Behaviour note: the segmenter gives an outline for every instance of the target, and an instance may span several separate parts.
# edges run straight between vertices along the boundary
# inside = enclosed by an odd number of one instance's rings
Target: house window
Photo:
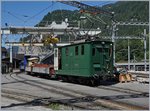
[[[84,55],[84,45],[82,45],[81,48],[81,55]]]
[[[75,55],[78,55],[78,46],[76,46],[75,49]]]

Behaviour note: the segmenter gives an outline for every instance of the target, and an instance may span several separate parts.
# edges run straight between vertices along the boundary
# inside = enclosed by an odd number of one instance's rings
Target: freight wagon
[[[54,78],[55,78],[54,67],[53,65],[41,64],[37,64],[35,63],[30,66],[27,66],[26,68],[26,72],[29,74],[43,76]]]
[[[56,48],[54,48],[54,64],[52,64],[45,66],[34,64],[28,67],[26,71],[28,72],[35,73],[46,74],[50,76],[56,75],[55,76],[55,77],[63,79],[65,81],[75,81],[81,83],[93,84],[97,84],[100,80],[108,79],[113,77],[113,56],[112,51],[113,46],[112,42],[108,41],[85,41],[87,42],[76,43],[69,45],[64,46]]]

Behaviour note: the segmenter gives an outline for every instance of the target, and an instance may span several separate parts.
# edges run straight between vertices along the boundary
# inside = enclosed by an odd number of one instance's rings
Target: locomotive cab
[[[92,49],[92,56],[91,54],[92,60],[93,76],[98,77],[102,79],[112,78],[110,77],[114,76],[112,74],[113,67],[112,54],[112,43],[103,41],[102,42],[98,43],[100,42],[96,43],[96,42],[91,45]]]
[[[106,79],[112,77],[113,75],[113,63],[112,58],[113,60],[112,47],[112,42],[108,41],[85,41],[87,42],[77,43],[73,44],[54,49],[54,68],[57,76],[61,76],[62,78],[69,79],[69,81],[74,79],[78,79],[79,81],[79,82],[87,80],[98,81],[102,79]]]

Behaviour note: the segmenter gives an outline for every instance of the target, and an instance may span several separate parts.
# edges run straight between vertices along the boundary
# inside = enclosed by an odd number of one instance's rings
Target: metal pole
[[[149,17],[149,34],[148,32],[149,40],[149,54],[150,52],[150,14]],[[150,72],[150,53],[149,55],[149,74]],[[150,11],[150,0],[149,2],[149,13]]]
[[[0,80],[1,82],[2,71],[1,67],[2,69],[2,59],[1,61],[2,57],[1,58],[2,54],[1,56],[2,53],[2,49],[1,51],[2,43],[1,45],[2,40],[2,38],[1,40],[2,34],[4,32],[0,31]],[[0,105],[2,105],[1,102],[0,100]],[[0,83],[0,88],[1,89],[1,84]],[[0,23],[1,25],[1,20],[0,19]],[[0,90],[0,93],[1,95],[1,91],[2,90]],[[0,6],[1,8],[1,4],[0,2]],[[1,19],[1,15],[0,13],[0,17]],[[1,96],[0,98],[1,100]],[[1,29],[1,26],[0,27]]]
[[[13,68],[12,55],[12,43],[10,46],[10,71],[11,73]]]
[[[60,38],[60,43],[61,41],[61,36]]]
[[[10,63],[12,63],[12,44],[10,44]]]
[[[17,63],[16,62],[18,61],[15,61],[15,68],[16,70],[16,65]],[[15,53],[15,59],[16,57],[16,51]]]
[[[2,46],[1,42],[2,34],[0,34],[0,74],[3,74],[2,73],[2,68],[1,70],[2,66],[2,61],[1,58],[2,60],[1,54],[2,56],[2,53],[1,46],[2,48],[1,44]],[[1,75],[0,76],[0,81],[1,79]]]
[[[128,70],[130,70],[130,47],[129,38],[128,41]]]
[[[114,21],[112,21],[112,36],[113,48],[113,64],[115,67],[115,33],[116,25]]]
[[[43,38],[43,35],[41,33],[40,35],[40,40],[44,39]]]
[[[134,72],[135,70],[135,54],[134,56]]]
[[[145,70],[143,71],[146,71],[146,66],[147,68],[146,61],[146,57],[147,59],[146,54],[146,29],[144,29],[144,58]]]
[[[70,42],[70,35],[69,37],[69,44]]]
[[[0,80],[1,82],[2,70],[2,59],[1,61],[2,57],[1,58],[2,54],[2,49],[1,51],[2,43],[2,38],[1,40],[2,36],[2,33],[4,32],[0,31]],[[0,105],[2,105],[1,102],[0,100]],[[1,84],[0,83],[0,88],[1,89]],[[1,20],[0,19],[0,23],[1,25]],[[1,91],[2,90],[0,90],[0,95],[1,93]],[[1,8],[1,4],[0,2],[0,6]],[[0,13],[0,17],[1,19],[1,15]],[[1,95],[0,97],[1,100]],[[1,29],[1,26],[0,27]]]

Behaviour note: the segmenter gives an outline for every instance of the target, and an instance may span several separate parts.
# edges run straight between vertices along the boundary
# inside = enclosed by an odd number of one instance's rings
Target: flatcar
[[[112,54],[113,43],[109,41],[87,41],[83,42],[73,43],[74,44],[54,48],[54,56],[53,54],[54,63],[52,64],[46,65],[38,64],[40,65],[34,64],[32,65],[27,67],[26,69],[27,72],[38,73],[47,75],[52,76],[58,78],[60,78],[65,81],[70,81],[74,82],[90,84],[94,85],[99,83],[99,81],[108,79],[113,78],[113,52]]]

